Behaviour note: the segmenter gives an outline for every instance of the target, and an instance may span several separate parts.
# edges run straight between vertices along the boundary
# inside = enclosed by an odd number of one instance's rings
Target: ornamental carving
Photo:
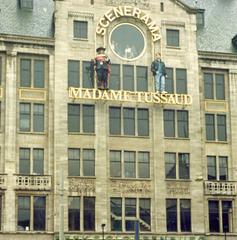
[[[69,181],[69,191],[79,193],[77,194],[84,195],[88,195],[88,196],[96,194],[95,193],[95,183],[94,179],[86,179],[74,178],[70,178]]]
[[[107,0],[107,5],[125,5],[136,6],[142,8],[148,9],[150,6],[150,0]]]
[[[151,183],[146,181],[135,181],[137,182],[131,181],[125,181],[115,180],[111,180],[111,191],[114,193],[120,193],[124,194],[127,193],[144,194],[151,193]]]
[[[167,183],[166,187],[167,189],[167,194],[170,195],[189,195],[190,193],[190,187],[189,183],[183,182],[170,182],[172,183]]]

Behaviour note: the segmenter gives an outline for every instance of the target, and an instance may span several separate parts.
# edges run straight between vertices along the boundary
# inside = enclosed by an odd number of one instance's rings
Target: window
[[[211,141],[227,141],[227,137],[226,122],[226,115],[222,114],[205,114],[206,133],[206,140]]]
[[[179,47],[180,46],[179,37],[179,30],[169,29],[167,29],[166,32],[166,40],[167,46],[175,47]]]
[[[17,225],[18,231],[45,231],[46,229],[46,197],[44,196],[18,196],[18,218]]]
[[[212,232],[231,232],[232,230],[232,201],[224,200],[210,200],[208,201],[209,215],[209,231]]]
[[[110,134],[115,135],[121,135],[142,136],[148,136],[149,134],[149,110],[147,109],[124,108],[116,107],[110,107],[109,110]],[[123,129],[120,128],[123,126]]]
[[[166,199],[166,219],[167,231],[170,232],[191,232],[191,200],[187,199]],[[178,214],[179,212],[179,216],[178,218]]]
[[[217,156],[219,157],[213,156],[207,156],[207,164],[208,180],[214,180],[227,181],[228,179],[228,157],[224,156]]]
[[[71,195],[68,199],[69,203],[68,204],[68,227],[69,231],[95,231],[95,198],[93,197],[71,197]]]
[[[68,132],[71,133],[94,133],[94,128],[95,122],[94,124],[95,119],[94,112],[94,105],[88,105],[72,104],[68,104]]]
[[[182,110],[176,110],[178,111],[172,110],[164,110],[163,116],[164,120],[164,135],[165,137],[169,137],[188,138],[189,136],[189,126],[188,115],[188,111]]]
[[[68,175],[71,176],[95,176],[95,150],[93,149],[82,149],[82,150],[74,148],[69,148],[68,151]],[[82,157],[80,153],[80,152],[82,151]]]
[[[72,60],[68,60],[68,87],[80,87],[80,61]]]
[[[29,9],[29,10],[33,9],[33,0],[19,0],[20,6],[20,8],[25,9]]]
[[[32,149],[28,148],[20,148],[19,151],[19,174],[24,175],[28,175],[32,174],[35,175],[35,174],[39,175],[43,175],[44,173],[44,149],[40,149],[36,148]]]
[[[87,39],[88,37],[88,22],[86,21],[75,21],[73,22],[74,26],[74,38],[76,38]]]
[[[202,9],[198,9],[198,13],[197,11],[196,16],[197,27],[199,28],[204,26],[205,22],[204,18],[205,14],[204,11],[206,10]]]
[[[139,221],[141,231],[150,231],[151,229],[151,203],[150,199],[146,198],[124,198],[126,199],[118,198],[111,198],[110,200],[111,222],[111,231],[134,231],[135,227],[135,221]],[[125,214],[125,218],[122,218],[122,214],[123,210]]]
[[[25,132],[44,132],[44,104],[32,103],[20,103],[20,122],[19,127],[20,131]]]
[[[123,151],[111,150],[110,153],[110,176],[112,177],[129,178],[149,178],[150,176],[150,161],[149,152],[143,152],[127,151]]]
[[[40,88],[44,88],[45,86],[45,60],[41,59],[23,58],[21,58],[20,61],[20,87],[25,87]]]
[[[166,152],[165,155],[165,168],[166,178],[169,179],[190,179],[190,165],[189,154],[187,153],[170,153]],[[176,160],[177,158],[178,160],[178,161]]]
[[[171,68],[166,68],[167,76],[165,83],[165,90],[169,93],[187,94],[187,71],[188,70],[179,68],[175,69]]]
[[[224,73],[220,73],[204,72],[204,91],[205,99],[224,100],[225,100],[225,75]]]

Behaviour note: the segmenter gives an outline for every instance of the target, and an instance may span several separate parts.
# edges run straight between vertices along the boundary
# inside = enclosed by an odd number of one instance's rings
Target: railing
[[[51,176],[33,176],[35,175],[27,176],[17,175],[16,178],[16,187],[17,189],[34,190],[50,190],[51,188]]]
[[[6,175],[1,174],[0,177],[0,189],[6,189]]]
[[[204,182],[204,186],[205,194],[208,195],[237,195],[237,191],[236,182],[224,181],[206,181]]]

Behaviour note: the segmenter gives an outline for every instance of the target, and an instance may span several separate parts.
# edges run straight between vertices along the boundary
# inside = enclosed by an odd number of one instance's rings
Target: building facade
[[[220,29],[219,21],[223,24],[223,18],[212,20],[212,14],[226,8],[230,16],[236,15],[237,4],[232,2],[224,6],[220,0],[207,3],[176,0],[53,0],[10,0],[6,3],[1,3],[3,11],[0,32],[0,104],[1,109],[0,148],[0,210],[1,228],[0,239],[35,239],[39,240],[62,239],[134,239],[135,224],[140,225],[140,239],[172,240],[176,239],[195,240],[233,239],[237,237],[236,189],[237,175],[236,164],[237,132],[237,52],[235,44],[236,35],[230,22]],[[99,89],[91,59],[95,58],[97,47],[106,47],[106,53],[111,61],[108,91]],[[165,92],[156,92],[153,75],[149,68],[158,51],[166,66]]]

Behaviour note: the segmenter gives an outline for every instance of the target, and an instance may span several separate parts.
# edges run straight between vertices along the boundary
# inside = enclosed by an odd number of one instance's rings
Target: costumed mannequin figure
[[[105,55],[105,50],[107,50],[103,47],[100,47],[96,49],[97,54],[94,60],[95,68],[95,70],[97,74],[97,85],[99,89],[108,89],[108,83],[110,72],[110,64],[111,64],[110,60],[106,54]]]
[[[161,59],[160,53],[156,53],[155,57],[157,58],[152,62],[151,66],[151,70],[153,74],[155,81],[155,90],[159,92],[165,92],[165,79],[167,75],[166,72],[165,64],[164,63]]]

